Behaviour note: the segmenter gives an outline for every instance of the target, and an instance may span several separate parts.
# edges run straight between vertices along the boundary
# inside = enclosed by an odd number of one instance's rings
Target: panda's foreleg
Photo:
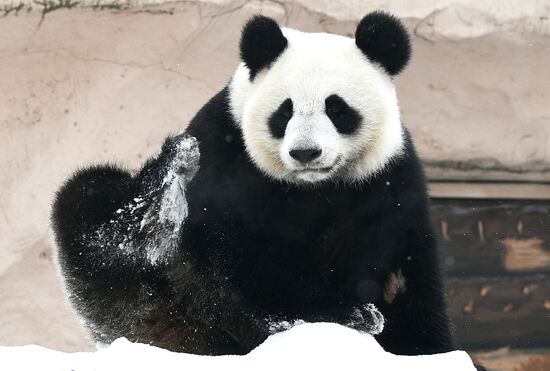
[[[133,180],[135,189],[133,199],[118,211],[117,219],[122,226],[123,244],[135,256],[144,259],[146,264],[155,265],[165,263],[175,252],[179,244],[181,228],[187,218],[188,212],[187,201],[185,191],[187,183],[192,179],[199,167],[199,149],[196,139],[185,134],[181,134],[174,137],[169,137],[164,143],[160,154],[147,162]]]
[[[431,230],[415,230],[408,235],[408,246],[409,250],[401,264],[399,281],[403,280],[403,286],[397,291],[386,288],[384,297],[379,306],[387,321],[386,328],[377,338],[386,350],[396,354],[409,355],[432,354],[454,350],[454,343],[450,328],[450,321],[448,316],[445,298],[443,280],[440,271],[436,243]]]

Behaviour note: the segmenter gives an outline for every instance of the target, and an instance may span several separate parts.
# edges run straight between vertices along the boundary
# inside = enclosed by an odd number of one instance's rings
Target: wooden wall
[[[437,198],[432,200],[432,213],[439,235],[443,264],[448,276],[447,289],[452,319],[455,325],[457,342],[466,349],[491,349],[507,346],[518,348],[550,348],[550,200],[518,200]]]

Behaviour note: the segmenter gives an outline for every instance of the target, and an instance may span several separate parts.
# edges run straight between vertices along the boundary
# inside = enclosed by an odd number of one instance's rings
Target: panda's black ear
[[[248,21],[242,31],[240,43],[240,55],[242,60],[250,70],[250,79],[252,80],[259,71],[267,67],[276,60],[279,55],[284,51],[287,45],[287,40],[284,36],[276,21],[268,17],[257,15]]]
[[[380,11],[376,11],[366,15],[360,22],[357,27],[355,35],[355,40],[356,44],[359,48],[371,61],[379,63],[391,76],[395,75],[402,71],[409,61],[411,49],[409,36],[403,24],[397,18],[390,14]]]

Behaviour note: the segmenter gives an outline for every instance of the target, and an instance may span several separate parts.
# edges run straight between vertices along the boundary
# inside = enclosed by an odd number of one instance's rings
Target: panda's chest
[[[296,204],[289,206],[287,210],[281,204],[269,211],[258,211],[257,218],[243,219],[243,224],[236,223],[232,226],[236,233],[233,248],[229,251],[220,246],[222,260],[226,262],[229,255],[232,263],[227,265],[228,274],[239,289],[249,297],[255,298],[258,305],[280,305],[311,302],[319,298],[331,297],[335,293],[353,291],[356,286],[355,278],[356,272],[361,271],[368,275],[369,267],[381,267],[380,256],[375,249],[370,249],[371,241],[375,240],[356,231],[357,227],[356,222],[353,218],[341,217],[331,208],[319,210],[312,206],[298,209]],[[376,279],[377,270],[370,270],[374,276],[368,278]],[[273,219],[273,214],[279,214]]]
[[[272,262],[288,267],[295,264],[329,270],[340,252],[367,248],[368,243],[363,232],[365,228],[365,220],[352,197],[331,194],[284,191],[268,187],[261,191],[251,189],[230,205],[226,205],[220,212],[217,225],[223,226],[230,238],[226,243],[231,243],[238,260],[261,267],[268,267]],[[227,246],[219,246],[221,250],[228,254]]]
[[[368,199],[375,199],[360,191],[330,190],[322,192],[280,188],[280,185],[242,177],[233,181],[227,178],[213,187],[196,187],[190,198],[189,230],[183,241],[184,247],[206,264],[216,267],[219,273],[230,278],[236,287],[248,296],[256,298],[259,306],[268,303],[282,305],[312,300],[316,297],[326,297],[330,293],[354,290],[356,274],[377,274],[384,264],[379,223],[376,214],[376,206]],[[390,243],[388,238],[383,243]]]

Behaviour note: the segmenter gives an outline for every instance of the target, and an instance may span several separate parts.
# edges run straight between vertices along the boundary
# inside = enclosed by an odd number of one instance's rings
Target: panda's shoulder
[[[238,126],[235,122],[229,108],[229,99],[228,88],[226,87],[219,92],[204,105],[197,113],[191,121],[185,132],[198,140],[199,144],[201,159],[201,167],[206,163],[203,160],[213,161],[216,159],[230,159],[243,151],[241,136]]]
[[[209,133],[215,133],[217,128],[222,128],[224,123],[228,122],[231,118],[228,106],[228,88],[226,87],[220,91],[215,95],[203,106],[201,108],[193,118],[186,130],[187,134],[197,137],[202,137]]]
[[[399,201],[403,205],[406,210],[408,205],[412,211],[427,207],[428,203],[428,182],[420,159],[417,153],[410,133],[405,129],[403,152],[393,161],[389,167],[385,177],[382,177],[384,184],[390,188],[392,198]]]

